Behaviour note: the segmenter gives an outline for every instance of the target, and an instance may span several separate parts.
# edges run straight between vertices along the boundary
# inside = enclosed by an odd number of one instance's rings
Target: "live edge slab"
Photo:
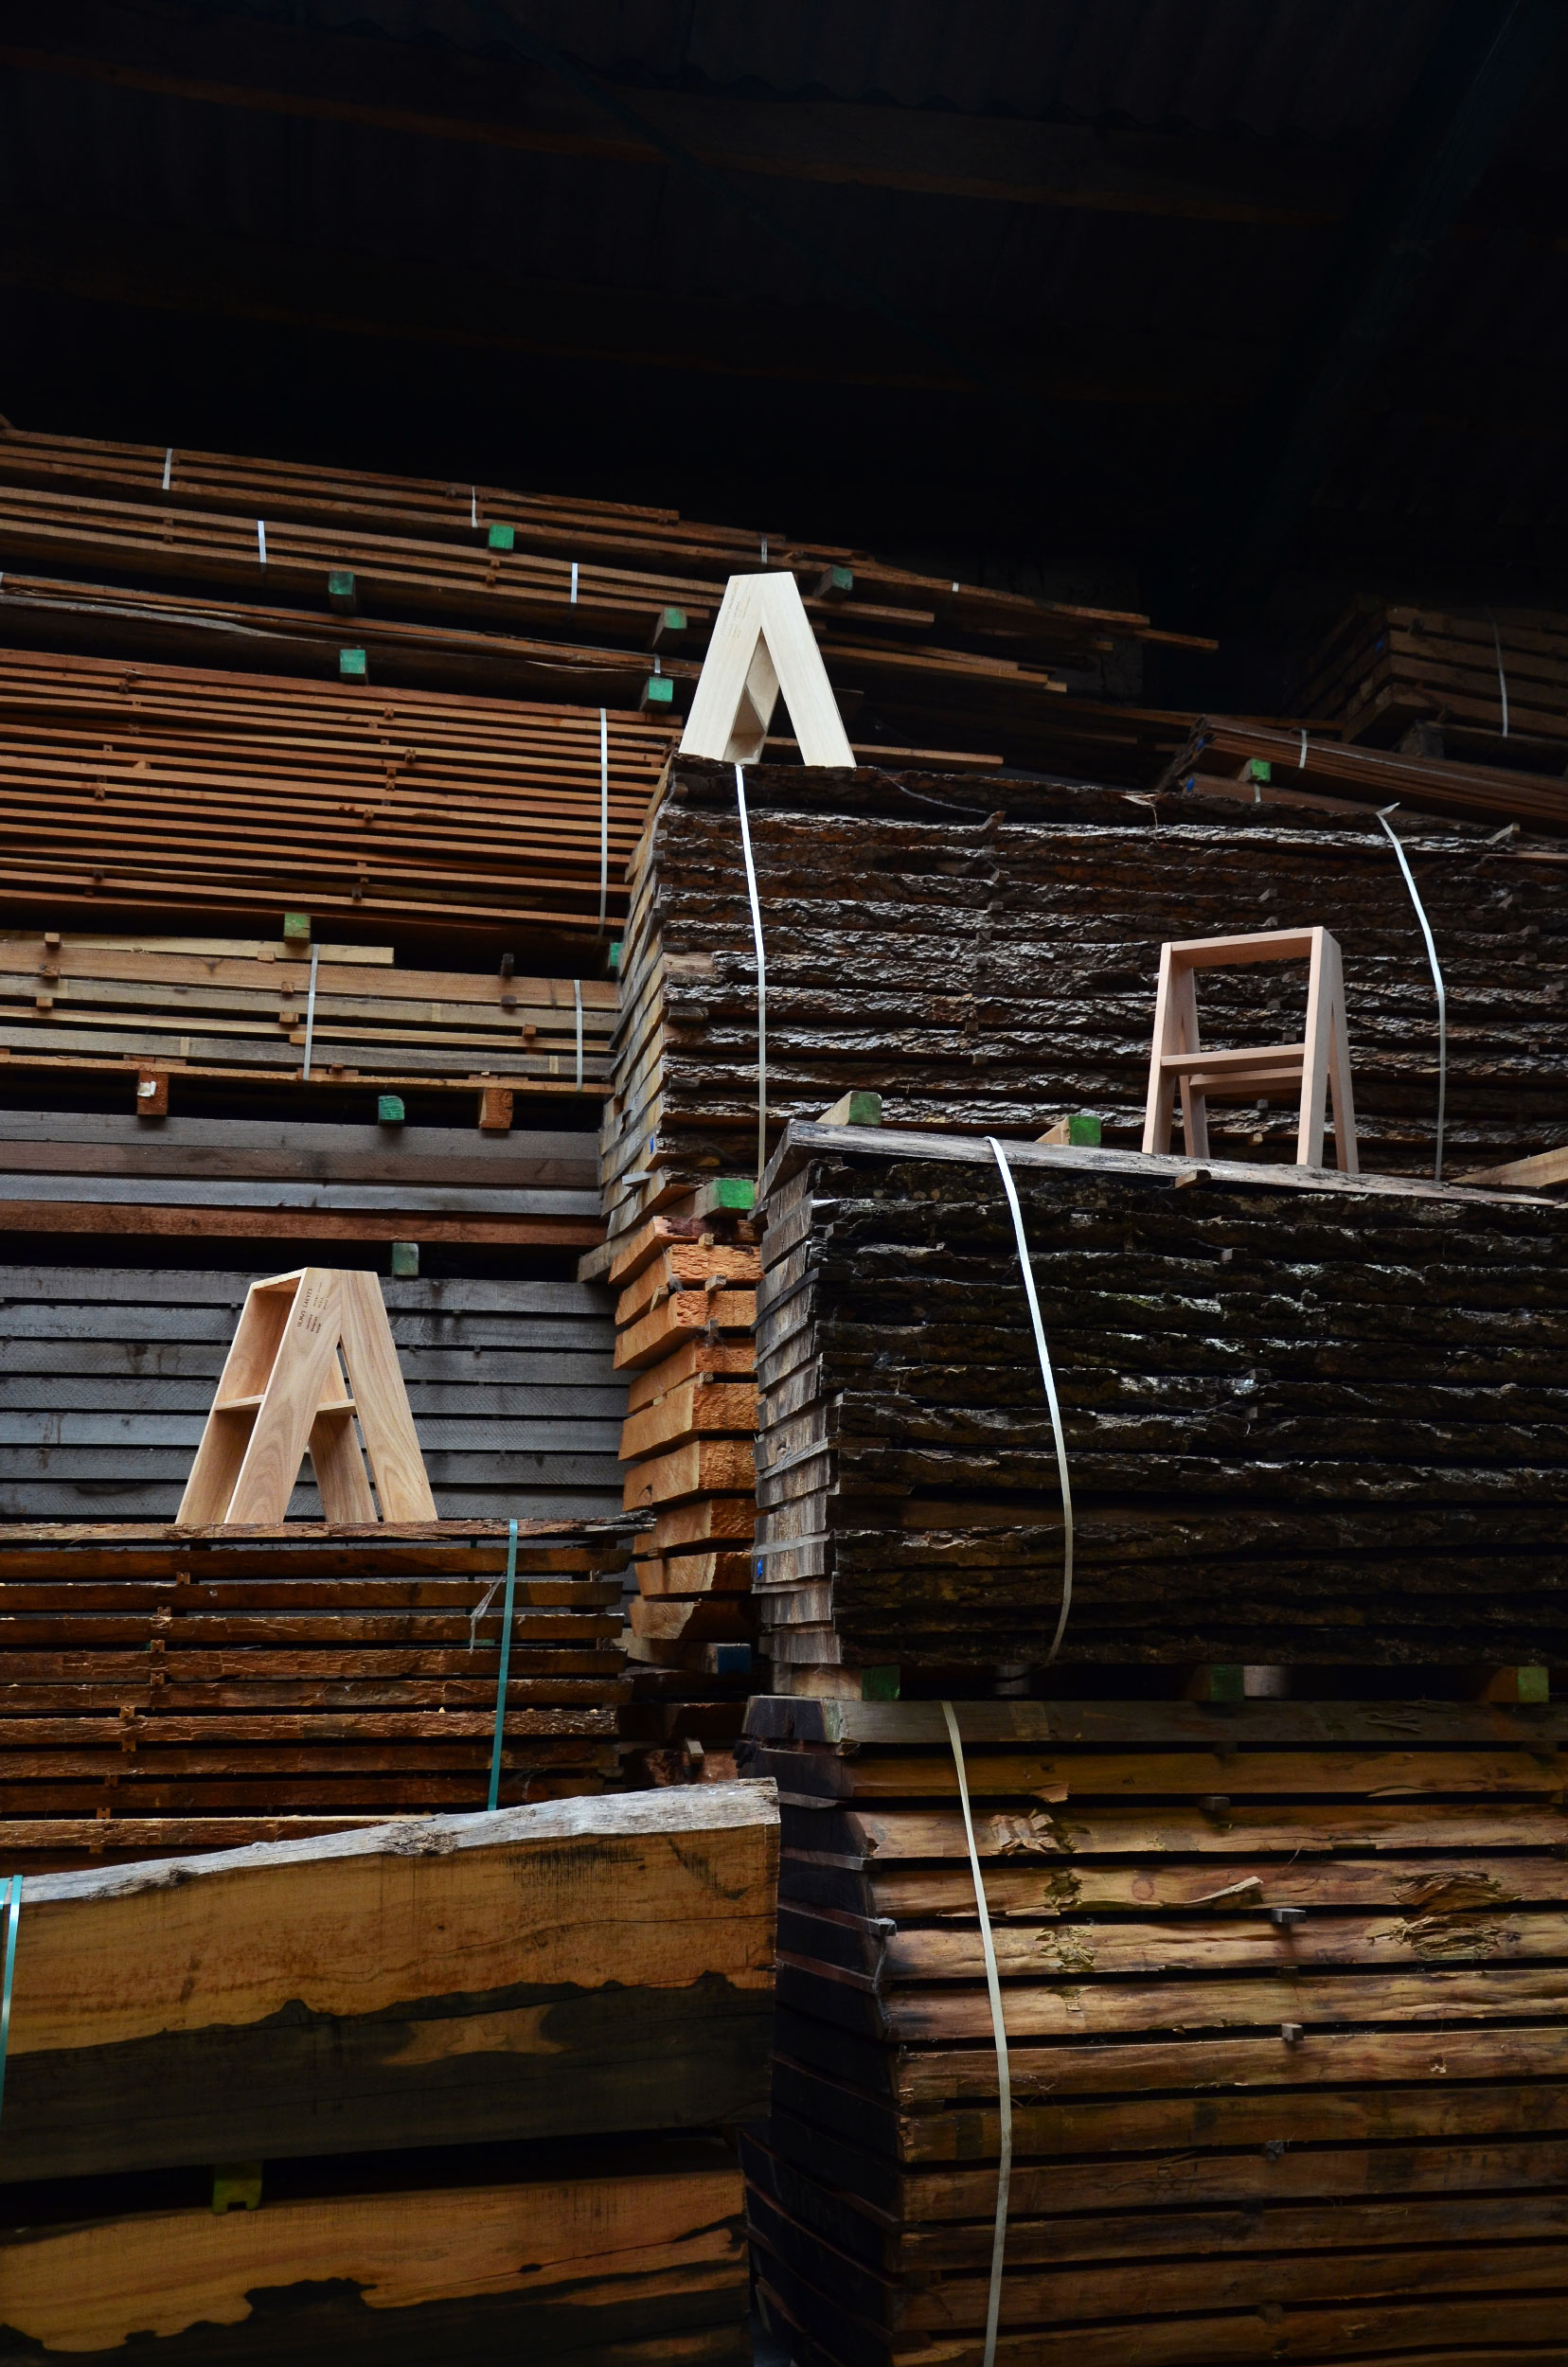
[[[712,2126],[744,2120],[765,2109],[773,1994],[778,1813],[772,1784],[753,1782],[605,1797],[386,1825],[208,1856],[35,1878],[26,1883],[20,1918],[0,2153],[0,2183],[164,2165],[378,2151],[418,2142],[429,2145]]]

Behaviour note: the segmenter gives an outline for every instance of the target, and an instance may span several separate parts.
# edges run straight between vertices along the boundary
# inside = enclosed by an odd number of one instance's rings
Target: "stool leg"
[[[1329,1026],[1328,1073],[1337,1165],[1342,1173],[1359,1176],[1360,1165],[1345,1004],[1342,962],[1336,941],[1329,937],[1327,942],[1332,964],[1332,991]]]
[[[1306,1166],[1322,1167],[1329,1073],[1332,1009],[1332,984],[1327,948],[1334,944],[1324,929],[1312,930],[1301,1098],[1299,1112],[1296,1164]]]
[[[1188,966],[1174,961],[1172,947],[1167,943],[1162,949],[1153,1033],[1143,1152],[1164,1154],[1170,1151],[1176,1095],[1176,1078],[1162,1067],[1162,1054],[1199,1049],[1197,1008],[1193,973]],[[1184,1093],[1184,1119],[1187,1107]]]
[[[1209,1154],[1209,1142],[1206,1119],[1206,1094],[1193,1088],[1189,1080],[1184,1077],[1180,1088],[1184,1128],[1184,1142],[1186,1155],[1191,1158],[1206,1158]]]

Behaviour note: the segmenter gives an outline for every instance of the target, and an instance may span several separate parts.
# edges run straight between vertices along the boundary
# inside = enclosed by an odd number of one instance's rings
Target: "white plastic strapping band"
[[[1045,1661],[1047,1665],[1054,1661],[1065,1632],[1072,1601],[1074,1549],[1074,1521],[1063,1425],[1030,1262],[1028,1247],[1015,1185],[1003,1146],[996,1138],[987,1138],[1000,1170],[1013,1222],[1021,1271],[1034,1333],[1036,1347],[1053,1428],[1063,1511],[1063,1572],[1061,1600],[1056,1631]]]
[[[741,764],[737,761],[735,771],[739,813],[744,863],[750,904],[757,976],[757,1182],[759,1186],[766,1164],[766,980],[763,937]]]
[[[1308,751],[1308,733],[1304,727],[1300,733],[1301,743],[1298,760],[1298,769],[1306,770]]]
[[[476,499],[476,487],[471,486],[471,525],[476,528],[478,524]]]
[[[1497,623],[1492,610],[1488,607],[1486,613],[1492,627],[1501,704],[1501,738],[1506,738],[1509,734],[1509,721],[1507,688]]]
[[[166,451],[163,472],[161,490],[167,491],[170,489],[172,462],[175,449],[169,446]]]
[[[319,946],[312,942],[308,989],[304,1056],[303,1081],[310,1081],[312,1064]]]
[[[605,930],[607,911],[608,846],[609,761],[607,710],[601,706],[599,713],[600,789],[600,868],[598,923],[598,933],[602,935]]]
[[[264,568],[267,564],[266,538],[264,521],[258,519],[257,526],[259,564]]]
[[[1439,1063],[1438,1100],[1434,1166],[1434,1182],[1441,1184],[1446,1101],[1446,992],[1433,935],[1405,852],[1383,810],[1376,815],[1394,847],[1425,942],[1437,1002]]]
[[[579,596],[579,562],[575,561],[571,563],[570,596],[570,604],[577,604]]]
[[[581,1093],[583,1081],[583,1017],[580,981],[574,977],[573,984],[576,1022],[576,1091]]]
[[[998,2183],[983,2362],[983,2367],[994,2367],[1012,2161],[1012,2120],[1009,2058],[992,1931],[973,1828],[963,1752],[956,1717],[951,1700],[941,1703],[953,1752],[979,1921],[997,2064],[1000,2128]]]

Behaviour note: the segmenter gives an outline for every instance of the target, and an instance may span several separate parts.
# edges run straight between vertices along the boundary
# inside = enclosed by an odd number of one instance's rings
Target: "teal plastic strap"
[[[495,1714],[488,1804],[489,1810],[494,1811],[498,1805],[507,1691],[513,1616],[519,1522],[513,1518],[509,1526]]]
[[[6,1886],[7,1922],[3,1982],[3,1989],[0,1993],[0,2110],[3,2110],[4,2086],[12,1997],[17,1937],[23,1889],[23,1877],[14,1875]]]

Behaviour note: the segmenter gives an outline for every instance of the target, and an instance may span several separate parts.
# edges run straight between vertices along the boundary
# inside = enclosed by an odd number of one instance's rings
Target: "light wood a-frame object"
[[[1164,944],[1162,952],[1143,1145],[1145,1153],[1168,1153],[1177,1095],[1181,1099],[1187,1156],[1209,1156],[1206,1104],[1210,1098],[1271,1098],[1300,1091],[1296,1164],[1322,1166],[1327,1104],[1331,1102],[1336,1156],[1340,1170],[1357,1175],[1359,1166],[1340,949],[1330,934],[1318,928]],[[1200,1042],[1195,974],[1198,970],[1298,959],[1310,962],[1305,1040],[1285,1045],[1204,1051]]]
[[[328,1522],[366,1522],[381,1518],[389,1522],[434,1522],[437,1515],[378,1280],[371,1272],[308,1268],[251,1284],[177,1516],[182,1526],[281,1523],[308,1450]],[[365,1454],[368,1454],[376,1496],[366,1476]]]
[[[782,692],[804,763],[850,768],[856,763],[795,579],[786,573],[731,576],[714,625],[679,753],[744,764],[759,760],[776,702]]]

